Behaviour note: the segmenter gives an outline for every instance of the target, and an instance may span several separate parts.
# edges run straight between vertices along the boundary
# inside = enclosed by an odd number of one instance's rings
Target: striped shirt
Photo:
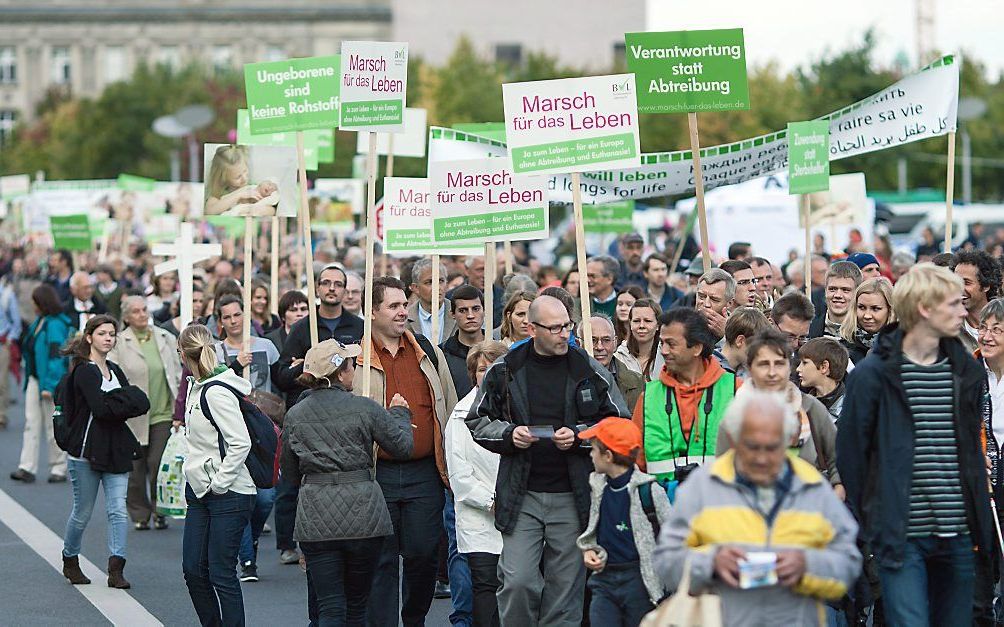
[[[930,366],[915,364],[904,357],[902,367],[902,379],[914,423],[914,461],[910,492],[910,504],[907,537],[918,537],[969,533],[960,479],[960,472],[954,423],[953,384],[950,363],[945,358]]]

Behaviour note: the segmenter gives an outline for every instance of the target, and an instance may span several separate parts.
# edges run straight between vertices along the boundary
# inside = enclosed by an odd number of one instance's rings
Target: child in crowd
[[[217,149],[212,160],[206,186],[206,194],[205,215],[262,216],[275,214],[279,199],[278,186],[273,180],[265,180],[252,186],[248,150],[247,146],[225,145]]]
[[[800,363],[796,370],[800,378],[801,386],[818,399],[827,408],[835,422],[839,415],[842,407],[845,390],[844,382],[849,360],[847,350],[837,341],[828,337],[820,337],[809,340],[799,350],[798,355]]]
[[[583,553],[585,565],[593,573],[587,584],[592,594],[589,615],[591,625],[638,625],[641,620],[665,595],[664,587],[653,566],[652,560],[660,524],[669,518],[670,504],[665,492],[653,477],[636,468],[635,462],[642,448],[641,432],[631,420],[618,417],[608,417],[578,435],[583,440],[591,440],[591,456],[595,470],[590,476],[591,498],[589,522],[586,530],[576,541]]]

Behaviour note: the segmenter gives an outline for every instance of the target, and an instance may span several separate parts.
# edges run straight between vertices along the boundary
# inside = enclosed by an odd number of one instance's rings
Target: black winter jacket
[[[440,345],[446,359],[457,393],[457,398],[461,399],[467,396],[474,387],[467,368],[466,360],[470,347],[465,346],[460,341],[457,332]]]
[[[277,388],[285,393],[287,410],[292,407],[305,389],[295,381],[302,373],[302,363],[295,367],[291,366],[292,361],[304,358],[311,345],[310,338],[309,316],[298,321],[292,326],[283,346],[280,357],[271,367],[272,381]],[[357,344],[361,342],[364,330],[364,323],[362,319],[344,310],[334,333],[330,332],[324,324],[318,322],[318,343],[333,338],[345,344]]]
[[[530,450],[517,448],[511,436],[517,426],[534,424],[532,410],[529,406],[525,364],[534,344],[526,342],[498,359],[486,373],[478,395],[465,421],[476,443],[501,456],[496,485],[495,527],[504,534],[513,532],[527,488],[530,468]],[[570,346],[568,352],[568,380],[564,391],[566,412],[564,425],[578,432],[609,416],[631,417],[631,413],[614,381],[611,373],[580,348]],[[589,516],[590,498],[589,474],[593,470],[587,446],[576,446],[568,451],[568,471],[581,527],[585,531]]]
[[[902,564],[909,517],[909,499],[914,457],[914,422],[902,382],[901,369],[903,331],[895,324],[886,328],[877,338],[873,349],[848,376],[843,406],[838,422],[837,447],[837,465],[847,493],[847,502],[861,524],[862,536],[883,565],[896,568]],[[986,466],[980,439],[986,375],[982,367],[965,349],[957,338],[941,339],[940,349],[950,360],[953,377],[956,434],[961,484],[966,508],[969,531],[974,545],[986,556],[993,548]]]
[[[132,471],[132,460],[139,458],[140,446],[125,420],[149,412],[149,401],[140,389],[130,385],[121,368],[109,360],[106,364],[118,379],[121,389],[103,393],[101,389],[102,375],[97,365],[89,362],[74,367],[67,379],[67,389],[60,399],[62,412],[66,417],[70,435],[66,449],[69,456],[87,459],[92,470],[99,472],[124,473]]]

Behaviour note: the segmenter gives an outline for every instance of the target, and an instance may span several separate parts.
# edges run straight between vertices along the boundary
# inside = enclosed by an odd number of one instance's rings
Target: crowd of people
[[[699,255],[681,266],[633,232],[580,268],[544,266],[522,250],[489,286],[482,257],[443,256],[435,303],[433,257],[391,261],[389,274],[372,278],[371,370],[363,373],[363,277],[357,250],[319,249],[315,262],[316,303],[310,303],[289,259],[281,261],[278,296],[256,267],[249,309],[244,307],[241,258],[213,259],[196,267],[193,322],[181,321],[176,276],[152,274],[153,260],[141,244],[110,264],[60,250],[10,249],[0,259],[0,405],[7,409],[12,378],[23,384],[25,415],[21,455],[10,478],[22,483],[71,481],[73,507],[64,533],[63,574],[72,584],[90,584],[79,565],[80,543],[101,486],[108,520],[108,586],[126,588],[127,535],[170,525],[157,508],[157,473],[169,437],[180,429],[187,441],[184,537],[180,565],[199,621],[204,625],[244,625],[243,585],[259,581],[260,542],[272,513],[277,560],[305,568],[306,604],[312,625],[423,625],[434,597],[450,596],[452,625],[639,625],[648,612],[671,612],[671,594],[713,595],[724,624],[991,625],[1004,620],[997,595],[1002,545],[993,521],[1004,487],[1004,306],[1001,263],[978,237],[954,254],[925,249],[907,264],[886,245],[871,253],[857,241],[845,252],[777,262],[757,256],[751,243],[737,242],[709,268]],[[248,421],[252,410],[268,416],[281,431],[275,478],[266,481],[249,469],[260,443]],[[492,328],[486,328],[485,289],[493,290]],[[584,320],[579,281],[587,281],[590,315]],[[311,342],[310,307],[316,307],[317,342]]]

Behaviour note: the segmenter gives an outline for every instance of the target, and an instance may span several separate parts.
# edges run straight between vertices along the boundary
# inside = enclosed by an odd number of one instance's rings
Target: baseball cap
[[[329,339],[314,346],[307,351],[304,363],[303,372],[311,375],[318,379],[328,377],[338,369],[346,359],[357,357],[362,353],[362,347],[357,344],[344,344],[334,339]]]
[[[690,262],[684,274],[696,276],[702,276],[706,271],[704,267],[703,255],[699,255]],[[713,261],[711,267],[714,268],[719,267]]]
[[[631,232],[633,233],[628,233],[622,236],[622,243],[626,244],[635,242],[644,243],[643,237],[638,233]]]
[[[879,262],[877,258],[873,254],[858,252],[847,257],[847,261],[854,263],[860,269],[872,264],[878,264]]]
[[[596,438],[606,448],[615,453],[630,457],[632,450],[642,448],[642,438],[640,430],[631,420],[615,416],[605,418],[592,427],[579,433],[578,437],[583,440]]]

